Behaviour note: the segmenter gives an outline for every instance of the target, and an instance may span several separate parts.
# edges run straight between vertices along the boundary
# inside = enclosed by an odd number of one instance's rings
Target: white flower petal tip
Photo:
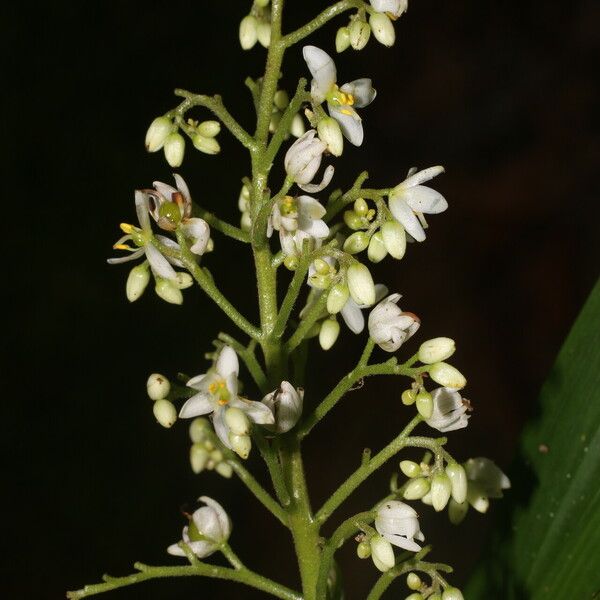
[[[440,387],[431,392],[433,403],[433,409],[432,416],[425,422],[431,427],[444,433],[460,429],[467,427],[470,416],[466,413],[471,409],[470,403],[461,397],[460,393],[454,389],[447,387]]]
[[[389,541],[390,543],[406,550],[416,552],[420,550],[421,546],[415,542],[415,538],[422,541],[424,538],[421,532],[416,511],[407,504],[399,501],[387,501],[378,507],[375,522],[375,527],[379,534]]]

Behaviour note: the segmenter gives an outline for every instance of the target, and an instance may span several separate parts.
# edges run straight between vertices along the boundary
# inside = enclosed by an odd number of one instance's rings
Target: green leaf
[[[495,531],[488,555],[476,571],[466,590],[465,597],[471,600],[480,598],[527,599],[591,599],[600,596],[600,281],[593,291],[573,327],[541,392],[539,416],[530,423],[523,432],[518,460],[511,473],[512,489],[503,502],[511,501]]]

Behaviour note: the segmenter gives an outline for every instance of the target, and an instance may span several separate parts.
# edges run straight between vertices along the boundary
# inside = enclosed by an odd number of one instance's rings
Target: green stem
[[[247,243],[251,242],[249,234],[241,229],[226,222],[220,219],[210,212],[196,204],[194,204],[194,214],[202,218],[214,229],[235,240]]]
[[[305,315],[296,330],[289,339],[286,344],[287,353],[291,353],[304,339],[318,319],[322,316],[326,306],[327,298],[327,293],[322,293]]]
[[[327,208],[327,212],[324,218],[326,222],[330,221],[347,206],[359,198],[370,200],[375,202],[384,199],[382,198],[390,193],[390,188],[374,189],[369,189],[353,188],[329,204]]]
[[[339,487],[330,497],[321,508],[316,515],[316,520],[321,524],[325,522],[329,517],[355,489],[373,473],[403,448],[408,445],[409,436],[412,431],[423,419],[420,415],[416,415],[409,423],[400,434],[372,458],[362,464]]]
[[[247,569],[244,565],[241,560],[227,543],[223,543],[220,547],[220,550],[230,564],[234,569],[238,570]]]
[[[239,582],[284,600],[302,600],[302,596],[294,591],[246,568],[238,570],[219,566],[202,563],[186,566],[148,566],[137,562],[134,566],[139,572],[127,576],[114,578],[105,576],[105,582],[86,586],[79,590],[67,592],[67,598],[75,600],[139,583],[147,580],[170,577],[203,576]]]
[[[284,478],[283,470],[278,458],[269,444],[259,431],[255,431],[254,436],[260,451],[261,455],[267,466],[275,491],[277,497],[284,509],[290,505],[291,499]]]

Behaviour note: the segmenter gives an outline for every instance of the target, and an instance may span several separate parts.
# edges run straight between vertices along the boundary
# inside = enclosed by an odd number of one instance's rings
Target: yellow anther
[[[218,404],[221,406],[223,406],[227,404],[229,399],[221,398],[218,400]]]
[[[117,244],[113,245],[114,250],[115,249],[122,250],[127,250],[129,251],[134,250],[134,249],[126,244]]]
[[[340,112],[345,115],[351,116],[353,113],[353,111],[348,109],[341,109]]]
[[[131,234],[134,230],[135,228],[130,224],[126,223],[122,223],[120,224],[120,228],[124,233],[129,234]]]

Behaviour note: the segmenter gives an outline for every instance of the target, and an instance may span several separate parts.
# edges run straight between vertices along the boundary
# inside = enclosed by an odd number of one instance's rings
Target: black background
[[[108,573],[127,574],[135,560],[175,563],[163,550],[181,536],[180,506],[205,493],[219,499],[234,518],[233,546],[248,564],[292,586],[298,583],[289,539],[239,483],[210,474],[194,477],[188,466],[187,423],[165,430],[156,425],[143,386],[149,371],[203,373],[203,355],[220,328],[232,332],[221,312],[196,290],[188,290],[183,307],[167,306],[150,292],[132,306],[123,297],[127,268],[105,265],[120,222],[134,219],[133,190],[171,177],[161,153],[146,155],[142,140],[150,120],[177,104],[170,91],[177,86],[205,93],[221,93],[229,109],[251,129],[251,105],[243,78],[260,75],[265,51],[240,52],[236,31],[247,2],[65,2],[4,8],[4,147],[9,174],[4,180],[6,343],[4,407],[8,420],[3,436],[8,557],[3,563],[0,587],[3,597],[54,598]],[[337,61],[342,82],[368,74],[380,92],[374,104],[363,111],[366,140],[361,150],[348,147],[336,165],[336,185],[347,187],[360,169],[368,168],[374,187],[397,184],[411,166],[445,165],[448,172],[433,183],[449,200],[450,210],[431,219],[427,243],[410,246],[403,262],[386,261],[373,272],[404,296],[401,305],[422,317],[420,334],[399,355],[410,355],[422,340],[442,334],[458,340],[454,363],[470,378],[466,394],[477,408],[467,430],[453,435],[449,447],[461,458],[485,454],[508,468],[525,418],[534,413],[537,391],[597,274],[597,168],[599,152],[593,58],[598,49],[599,5],[592,1],[511,3],[419,0],[396,24],[397,44],[389,51],[373,40],[363,52],[346,51]],[[363,446],[378,448],[395,433],[411,412],[399,405],[400,382],[378,378],[349,396],[306,444],[306,460],[316,506],[358,463]],[[226,132],[221,133],[222,154],[212,158],[189,149],[181,170],[197,201],[235,223],[240,179],[249,172],[246,156]],[[489,519],[471,513],[457,535],[443,517],[422,509],[422,530],[435,545],[434,558],[457,566],[453,582],[462,583],[484,546]],[[247,249],[216,234],[217,251],[206,260],[224,291],[232,295],[243,313],[256,318],[255,288]],[[356,359],[364,339],[345,333],[327,356],[316,349],[305,401],[310,407]],[[262,597],[231,584],[181,580],[151,583],[113,593],[112,598]],[[350,581],[348,598],[363,598],[376,573],[369,561],[358,562],[351,543],[339,555]],[[363,509],[384,494],[393,461],[331,520]],[[289,0],[284,26],[290,30],[325,6],[326,2]],[[291,89],[306,70],[297,47],[287,57],[282,85]],[[310,40],[330,52],[343,16]],[[255,455],[249,465],[261,472]]]

